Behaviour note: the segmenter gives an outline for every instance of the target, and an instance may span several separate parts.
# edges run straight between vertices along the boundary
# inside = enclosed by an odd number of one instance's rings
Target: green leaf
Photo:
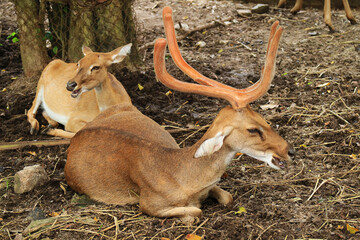
[[[16,34],[16,32],[13,32],[6,38],[9,39],[15,36]]]
[[[19,42],[19,39],[16,37],[15,36],[12,40],[13,43]]]
[[[58,50],[58,46],[54,46],[52,50],[54,54],[57,54]]]

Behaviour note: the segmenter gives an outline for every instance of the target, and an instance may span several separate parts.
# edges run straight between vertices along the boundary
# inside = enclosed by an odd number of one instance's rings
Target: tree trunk
[[[70,20],[70,28],[68,48],[68,59],[72,62],[76,62],[83,57],[82,48],[83,45],[92,48],[95,46],[96,42],[95,38],[96,32],[94,29],[94,19],[92,10],[89,6],[87,2],[91,2],[86,0],[72,0],[71,3],[71,12],[72,12]]]
[[[140,58],[137,47],[136,36],[136,29],[132,6],[134,0],[24,0],[13,0],[16,8],[20,33],[20,46],[23,66],[26,76],[32,76],[41,72],[48,62],[49,58],[47,50],[52,51],[51,56],[72,62],[76,62],[83,57],[82,46],[88,46],[95,51],[106,52],[114,49],[131,42],[133,45],[130,57],[125,63],[126,66],[136,66],[140,64]],[[47,47],[45,39],[48,39],[48,45]],[[44,20],[46,15],[47,21]]]
[[[40,9],[39,1],[29,0],[13,0],[15,4],[19,30],[20,38],[20,47],[22,63],[25,75],[28,77],[34,76],[40,73],[47,64],[48,62],[48,56],[46,50],[44,36],[44,28],[42,19],[45,17],[40,15],[45,12],[39,10],[43,10],[43,8]]]
[[[108,52],[128,43],[133,43],[132,51],[129,60],[126,61],[126,65],[135,66],[140,64],[140,58],[137,48],[135,19],[134,19],[132,6],[133,0],[92,1],[84,0],[72,0],[71,5],[72,16],[70,26],[70,34],[68,54],[70,61],[77,61],[84,56],[80,50],[83,45],[88,46],[94,51]]]

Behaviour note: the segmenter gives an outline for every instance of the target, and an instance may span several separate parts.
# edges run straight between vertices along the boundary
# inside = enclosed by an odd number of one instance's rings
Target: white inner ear
[[[222,131],[217,133],[215,136],[204,141],[200,146],[195,153],[194,157],[197,158],[210,155],[217,151],[222,147],[224,140],[224,138],[228,135],[229,135],[232,130],[232,127],[227,127],[229,128],[226,128]]]
[[[90,48],[86,46],[82,46],[82,51],[85,57],[87,54],[94,52],[90,49]]]
[[[132,43],[131,43],[129,44],[128,44],[122,47],[118,53],[113,55],[112,57],[113,63],[118,63],[122,61],[123,61],[124,58],[129,54],[130,54],[131,50]]]

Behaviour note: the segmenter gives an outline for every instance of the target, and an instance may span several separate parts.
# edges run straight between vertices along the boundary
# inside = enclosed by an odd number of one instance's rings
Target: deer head
[[[157,39],[155,44],[154,55],[154,63],[156,76],[162,83],[172,89],[184,92],[196,93],[207,96],[221,98],[226,100],[232,105],[221,111],[209,130],[204,136],[199,147],[194,156],[196,158],[213,154],[221,148],[224,144],[234,152],[242,152],[254,158],[265,162],[271,167],[277,169],[281,169],[285,167],[285,161],[291,159],[294,155],[294,151],[286,141],[276,133],[260,115],[252,110],[249,104],[262,96],[266,93],[275,74],[275,66],[277,51],[283,28],[278,27],[279,23],[278,20],[272,25],[267,49],[265,65],[262,72],[260,80],[248,88],[242,89],[236,89],[208,78],[204,76],[188,65],[182,57],[176,40],[172,17],[172,11],[170,7],[165,7],[163,11],[163,18],[167,40],[163,39]],[[166,43],[168,45],[170,53],[175,63],[182,71],[199,84],[184,82],[178,80],[171,76],[166,70],[164,57],[165,53]]]
[[[118,48],[110,52],[106,53],[93,52],[89,47],[84,46],[82,49],[84,56],[77,64],[77,73],[74,78],[68,81],[67,86],[67,90],[72,92],[71,96],[75,98],[81,95],[81,93],[91,90],[101,85],[106,79],[108,74],[107,69],[111,64],[116,63],[123,61],[126,56],[130,53],[132,44],[131,43],[124,46]]]

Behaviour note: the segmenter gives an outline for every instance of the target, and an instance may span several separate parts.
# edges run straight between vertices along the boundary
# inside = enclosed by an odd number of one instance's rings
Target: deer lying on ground
[[[329,0],[324,0],[324,20],[325,24],[329,27],[330,31],[334,33],[335,29],[332,24],[331,17],[331,1]],[[349,20],[351,24],[356,24],[356,21],[352,13],[348,0],[342,0],[347,19]],[[295,14],[301,10],[303,4],[303,0],[296,0],[296,2],[294,6],[290,11],[291,13]],[[286,4],[286,0],[279,0],[278,7],[282,7]]]
[[[107,69],[111,64],[120,62],[130,53],[131,47],[131,43],[107,53],[103,53],[93,52],[89,47],[83,47],[83,53],[85,56],[77,63],[66,63],[61,60],[55,60],[49,63],[43,71],[38,84],[35,98],[31,107],[26,114],[31,126],[30,134],[36,134],[39,130],[39,123],[35,118],[37,111],[40,106],[43,108],[43,116],[48,122],[47,134],[67,138],[73,137],[87,122],[91,121],[102,111],[113,105],[121,103],[127,103],[131,104],[131,100],[123,86],[113,75],[107,72]],[[66,130],[56,129],[58,123],[63,124]],[[71,95],[69,91],[72,91]]]
[[[220,203],[227,205],[233,201],[231,194],[216,185],[237,151],[265,162],[275,169],[285,169],[286,162],[293,157],[294,152],[287,142],[276,133],[259,114],[253,111],[248,104],[266,93],[274,76],[277,50],[283,29],[275,22],[271,28],[265,66],[260,80],[255,84],[245,89],[236,89],[205,77],[189,66],[181,57],[176,40],[171,7],[164,7],[163,16],[168,45],[173,60],[185,73],[200,84],[183,82],[175,79],[166,71],[165,58],[166,39],[158,39],[155,44],[154,53],[154,67],[157,78],[168,87],[178,91],[194,93],[226,99],[232,105],[222,109],[203,137],[191,147],[180,149],[171,135],[158,124],[138,111],[131,105],[117,105],[103,112],[95,119],[89,123],[72,138],[67,157],[65,176],[70,187],[76,191],[87,195],[93,199],[105,203],[122,205],[139,203],[143,212],[153,216],[164,217],[179,217],[187,224],[192,223],[195,217],[201,216],[201,201],[209,196],[214,197]]]

